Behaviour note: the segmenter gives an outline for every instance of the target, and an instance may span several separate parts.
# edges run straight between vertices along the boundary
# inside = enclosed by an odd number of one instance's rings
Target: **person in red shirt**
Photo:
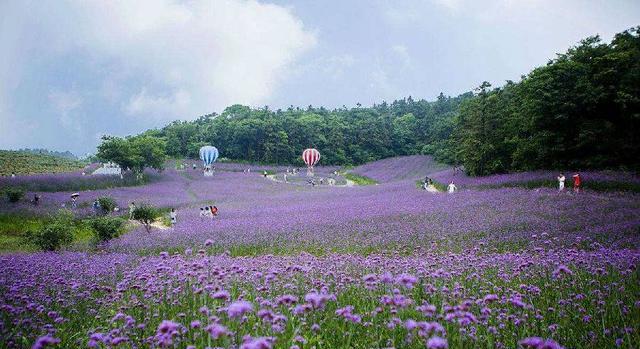
[[[575,173],[572,177],[573,177],[573,184],[574,192],[578,193],[580,191],[581,187],[581,178],[579,173]]]

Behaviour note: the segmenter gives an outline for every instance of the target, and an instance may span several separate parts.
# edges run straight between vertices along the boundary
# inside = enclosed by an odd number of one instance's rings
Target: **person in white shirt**
[[[173,207],[170,212],[170,216],[171,224],[174,225],[177,223],[177,213],[175,209]]]
[[[558,182],[558,185],[559,191],[563,191],[565,187],[565,182],[566,178],[565,178],[564,174],[561,173],[557,178]]]
[[[453,181],[451,181],[451,182],[448,186],[448,193],[454,193],[457,189],[457,188]]]

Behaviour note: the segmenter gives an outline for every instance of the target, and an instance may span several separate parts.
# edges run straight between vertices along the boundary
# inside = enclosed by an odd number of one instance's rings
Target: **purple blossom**
[[[427,348],[432,349],[448,349],[448,345],[447,340],[436,336],[431,338],[427,341]]]
[[[210,334],[211,338],[216,339],[220,338],[229,334],[229,332],[226,327],[223,326],[219,324],[212,324],[208,326],[207,325],[206,331]]]
[[[250,302],[244,301],[237,301],[235,302],[228,306],[227,313],[231,318],[238,318],[249,312],[253,311],[253,306]]]
[[[52,346],[56,344],[60,343],[60,339],[55,338],[49,335],[44,335],[46,336],[39,337],[35,342],[32,347],[32,349],[39,349],[44,348],[48,346]]]

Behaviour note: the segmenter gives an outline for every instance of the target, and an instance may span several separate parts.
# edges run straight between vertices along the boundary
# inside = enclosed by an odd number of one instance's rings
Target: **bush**
[[[117,205],[116,201],[113,198],[109,197],[101,197],[97,199],[99,203],[103,214],[108,214],[112,212],[113,212]]]
[[[156,208],[148,204],[143,204],[136,208],[133,212],[133,219],[141,223],[149,233],[151,228],[151,223],[153,223],[156,218],[160,215],[160,211]]]
[[[17,202],[23,198],[25,194],[25,193],[24,189],[20,188],[9,188],[5,190],[5,194],[8,200],[13,203]]]
[[[91,220],[89,223],[95,235],[96,240],[99,242],[104,242],[110,240],[119,236],[122,230],[123,226],[125,222],[122,218],[116,217],[103,217]]]
[[[62,247],[71,243],[73,239],[73,232],[75,228],[73,214],[67,210],[60,210],[55,216],[51,217],[49,221],[45,223],[41,229],[30,234],[30,240],[41,249],[47,251],[54,251],[59,249]]]

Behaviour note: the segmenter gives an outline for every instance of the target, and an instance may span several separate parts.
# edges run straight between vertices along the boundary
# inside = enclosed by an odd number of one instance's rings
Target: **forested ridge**
[[[417,100],[411,97],[367,107],[329,109],[310,106],[306,108],[292,107],[285,110],[274,110],[236,105],[228,107],[220,114],[205,115],[193,121],[176,121],[159,130],[150,130],[136,137],[160,138],[164,142],[167,156],[196,158],[201,145],[211,144],[219,148],[221,157],[256,162],[287,164],[301,164],[300,154],[306,147],[316,147],[322,154],[321,164],[358,164],[392,156],[416,154],[430,154],[440,161],[464,166],[468,173],[474,175],[538,169],[599,169],[610,168],[638,170],[639,149],[638,132],[640,121],[640,26],[615,35],[611,43],[604,43],[598,36],[588,38],[526,75],[518,82],[509,81],[503,86],[495,88],[485,81],[474,91],[455,97],[439,95],[435,101]]]

